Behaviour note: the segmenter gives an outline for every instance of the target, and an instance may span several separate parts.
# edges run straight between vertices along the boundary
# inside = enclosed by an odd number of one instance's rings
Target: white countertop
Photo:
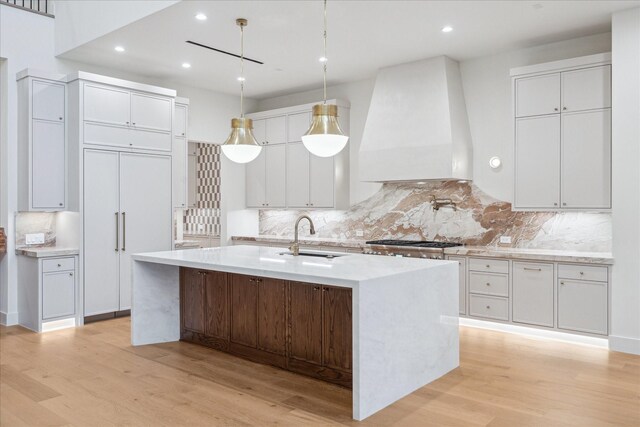
[[[601,252],[589,252],[566,250],[543,249],[523,248],[497,247],[486,247],[460,246],[445,249],[445,255],[452,255],[478,257],[501,258],[564,262],[570,262],[592,264],[603,264],[610,265],[615,262],[611,253]]]
[[[16,254],[35,258],[54,257],[60,256],[77,255],[79,254],[79,248],[55,247],[35,247],[33,248],[25,247],[14,250]]]
[[[328,259],[319,257],[279,255],[286,250],[279,248],[240,245],[233,246],[137,254],[132,255],[133,260],[170,265],[205,269],[315,283],[351,287],[363,281],[425,270],[451,262],[445,261],[389,257],[355,254],[336,253],[336,258]]]

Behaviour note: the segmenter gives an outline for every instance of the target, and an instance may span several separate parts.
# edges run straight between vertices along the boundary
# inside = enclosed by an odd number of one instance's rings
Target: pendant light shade
[[[231,120],[232,129],[231,134],[221,147],[224,154],[232,161],[238,163],[247,163],[257,158],[261,151],[262,147],[257,142],[252,132],[253,126],[252,119],[242,118],[239,119],[235,118]]]
[[[323,34],[324,54],[320,60],[323,64],[323,88],[324,102],[313,106],[312,122],[309,129],[302,137],[303,143],[307,150],[313,154],[320,157],[330,157],[336,155],[344,148],[348,141],[349,137],[343,134],[338,122],[338,109],[337,105],[330,105],[326,103],[327,95],[326,85],[327,63],[327,0],[324,0],[324,30]]]
[[[307,150],[313,154],[320,157],[330,157],[339,153],[347,144],[349,137],[344,135],[340,127],[337,119],[338,115],[338,110],[337,105],[319,104],[313,107],[313,113],[311,125],[308,131],[302,137],[302,141]]]
[[[241,38],[240,75],[238,79],[240,82],[240,118],[233,118],[231,121],[232,130],[230,135],[221,147],[223,152],[227,158],[234,162],[243,164],[250,162],[257,158],[262,150],[262,146],[260,146],[253,135],[253,123],[252,119],[244,118],[243,107],[244,81],[244,58],[243,29],[248,23],[246,19],[240,18],[235,21],[241,30]]]

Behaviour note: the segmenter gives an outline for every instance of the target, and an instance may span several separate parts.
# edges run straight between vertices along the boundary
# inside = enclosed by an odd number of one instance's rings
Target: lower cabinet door
[[[257,313],[258,311],[257,345],[258,349],[278,354],[284,355],[286,351],[286,288],[284,280],[265,278],[257,278],[258,298]]]
[[[512,307],[512,318],[513,322],[530,324],[550,327],[554,327],[554,271],[553,264],[537,263],[513,262],[512,288],[513,292]]]
[[[181,297],[182,323],[184,328],[194,332],[201,333],[205,333],[205,301],[204,278],[202,272],[196,269],[182,268],[181,271]]]
[[[334,368],[350,372],[352,369],[352,294],[351,289],[322,286],[323,300],[323,365]]]
[[[257,311],[258,291],[256,278],[237,274],[233,274],[229,276],[231,292],[230,300],[231,302],[231,324],[230,341],[239,344],[253,348],[257,348]]]
[[[205,316],[205,335],[225,340],[229,340],[229,320],[228,291],[227,274],[222,272],[212,271],[208,271],[204,274],[205,296],[206,305]]]
[[[449,260],[458,262],[459,270],[459,314],[466,314],[466,259],[463,257],[448,257]]]
[[[43,320],[57,318],[67,316],[71,316],[75,314],[75,275],[73,271],[63,271],[65,272],[44,273],[42,280],[42,316]]]
[[[289,326],[290,324],[290,357],[296,359],[320,365],[322,361],[322,286],[314,284],[291,282],[290,287]]]
[[[564,279],[560,279],[558,289],[558,328],[604,335],[608,333],[608,300],[607,283]]]
[[[32,152],[31,156],[32,166],[31,174],[32,208],[41,209],[62,210],[65,206],[65,193],[66,173],[65,164],[66,160],[65,141],[65,127],[63,123],[32,120]]]

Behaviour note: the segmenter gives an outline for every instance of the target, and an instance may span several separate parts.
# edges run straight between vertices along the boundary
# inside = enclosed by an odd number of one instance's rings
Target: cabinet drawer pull
[[[486,286],[490,286],[491,285],[488,281],[486,284]]]
[[[491,308],[489,304],[488,306],[487,304],[486,309],[490,309]]]
[[[490,268],[490,265],[488,264],[487,263],[486,268]]]
[[[524,270],[529,271],[542,271],[542,269],[540,268],[534,268],[524,267]]]
[[[580,275],[584,275],[584,272],[582,271],[579,272]]]
[[[61,264],[59,263],[56,265],[59,267],[61,267]]]
[[[552,204],[555,206],[558,206],[558,203],[556,202]]]
[[[563,107],[562,110],[565,111],[567,110],[567,107]]]
[[[566,283],[563,281],[561,281],[560,284],[563,285]]]

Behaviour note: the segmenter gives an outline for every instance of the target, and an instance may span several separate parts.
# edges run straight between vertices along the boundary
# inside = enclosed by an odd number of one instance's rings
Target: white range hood
[[[359,180],[380,182],[393,181],[445,180],[472,180],[472,146],[458,62],[444,56],[424,60],[381,69],[377,76],[359,153]]]

